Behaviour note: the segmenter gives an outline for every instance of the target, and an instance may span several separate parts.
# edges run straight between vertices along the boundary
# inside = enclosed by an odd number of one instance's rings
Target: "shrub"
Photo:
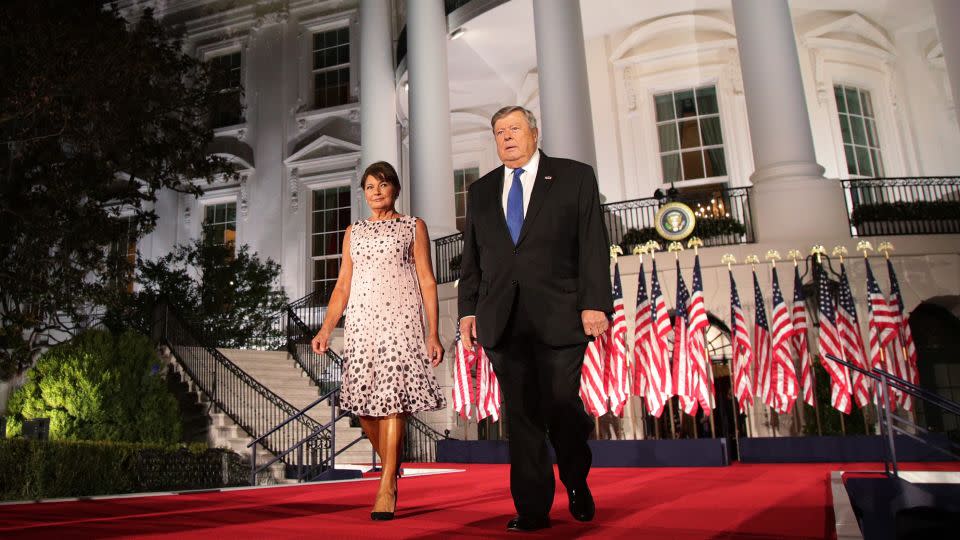
[[[43,417],[50,418],[50,435],[51,439],[94,440],[166,443],[179,442],[181,430],[178,404],[167,388],[161,372],[161,362],[148,338],[130,331],[115,336],[103,331],[89,331],[68,342],[54,347],[45,353],[28,373],[27,383],[12,395],[8,404],[8,436],[21,434],[23,420]]]
[[[865,203],[855,205],[851,219],[852,224],[856,226],[869,222],[876,221],[923,220],[953,220],[960,219],[960,201],[943,200],[945,201],[903,201],[888,203]]]
[[[14,439],[0,441],[0,500],[26,500],[48,498],[89,496],[138,492],[212,488],[247,484],[247,469],[242,465],[238,454],[222,449],[208,449],[203,446],[179,447],[129,443],[78,441],[37,441]]]

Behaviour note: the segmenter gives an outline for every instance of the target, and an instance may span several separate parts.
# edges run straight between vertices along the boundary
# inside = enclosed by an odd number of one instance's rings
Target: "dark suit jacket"
[[[460,317],[476,315],[478,340],[483,347],[494,347],[500,342],[513,310],[523,308],[539,337],[547,345],[558,346],[579,344],[589,341],[582,328],[581,310],[589,309],[613,313],[609,267],[609,245],[602,217],[597,180],[591,166],[573,160],[549,157],[541,151],[538,171],[517,245],[513,243],[507,226],[502,203],[504,166],[498,167],[474,183],[469,189],[458,295]]]

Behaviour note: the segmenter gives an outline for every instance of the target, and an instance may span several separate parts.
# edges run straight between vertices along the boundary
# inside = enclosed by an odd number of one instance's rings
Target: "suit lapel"
[[[551,159],[541,151],[537,175],[521,230],[517,243],[518,245],[522,242],[532,226],[532,223],[536,218],[550,189],[554,183],[551,165]],[[501,173],[501,185],[503,181],[503,176]]]

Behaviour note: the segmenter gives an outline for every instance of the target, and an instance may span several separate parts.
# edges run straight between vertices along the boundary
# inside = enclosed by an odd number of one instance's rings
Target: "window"
[[[333,30],[315,33],[313,37],[313,65],[314,89],[314,104],[316,108],[324,108],[349,103],[350,69],[349,63],[350,53],[349,28],[343,28]]]
[[[714,85],[700,88],[667,93],[654,96],[661,165],[664,183],[715,177],[722,177],[727,175],[716,91]]]
[[[218,92],[213,104],[211,112],[211,124],[214,128],[234,125],[243,123],[243,110],[241,100],[242,89],[241,82],[241,59],[240,52],[216,56],[210,60],[211,76],[213,89]]]
[[[466,211],[466,197],[469,186],[479,178],[479,167],[459,169],[454,171],[455,204],[456,214],[456,224],[458,231],[464,231]]]
[[[313,191],[311,250],[313,269],[313,291],[325,290],[329,294],[335,284],[339,273],[342,254],[342,248],[345,231],[351,220],[351,190],[349,185]]]
[[[233,202],[229,203],[213,204],[205,207],[205,216],[203,224],[203,229],[204,239],[212,242],[215,244],[229,247],[231,251],[235,250],[236,234],[236,203]]]
[[[868,91],[853,87],[840,85],[834,87],[848,174],[852,176],[863,177],[883,177],[884,172],[871,97]]]
[[[124,277],[124,279],[118,283],[129,293],[133,293],[135,277],[134,272],[137,259],[137,233],[135,221],[131,216],[124,218],[120,218],[117,222],[116,236],[111,244],[111,252],[118,262],[123,261],[120,270]]]

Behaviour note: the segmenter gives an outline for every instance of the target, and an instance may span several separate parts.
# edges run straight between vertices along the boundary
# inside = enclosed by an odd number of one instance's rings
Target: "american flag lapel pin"
[[[553,179],[553,177],[551,176],[546,176],[545,175],[544,180],[548,180],[548,181]]]

